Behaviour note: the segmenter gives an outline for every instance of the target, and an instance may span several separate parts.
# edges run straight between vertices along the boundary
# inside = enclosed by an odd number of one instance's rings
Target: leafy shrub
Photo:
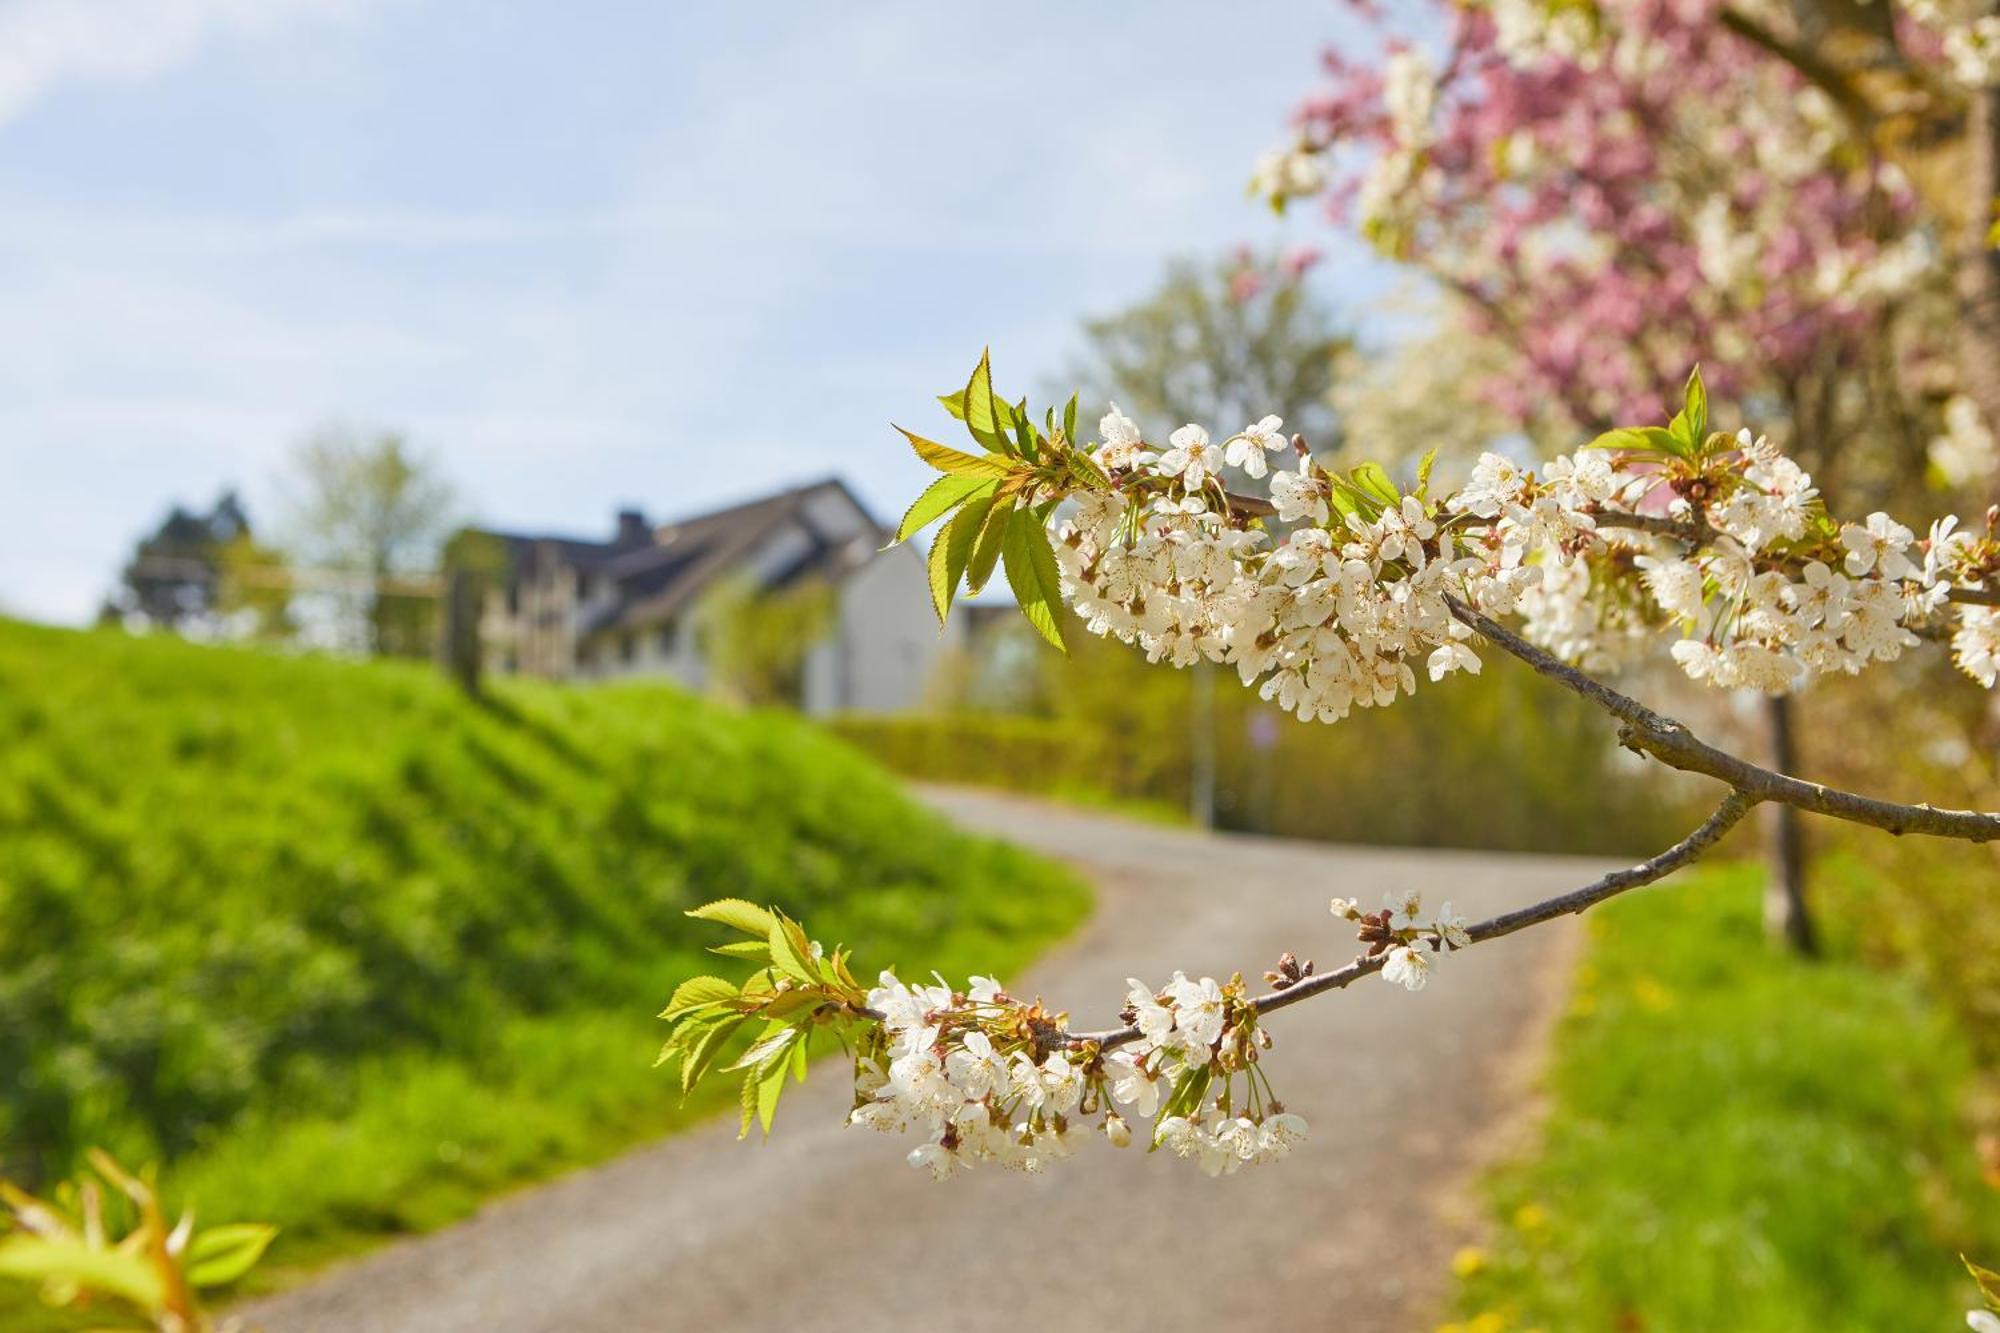
[[[747,896],[811,913],[885,963],[943,952],[978,970],[1010,968],[1080,916],[1085,895],[1073,877],[1000,845],[965,837],[906,799],[880,770],[792,719],[722,710],[660,685],[575,690],[504,682],[482,706],[415,665],[341,663],[0,623],[0,1070],[0,1146],[5,1173],[33,1182],[67,1173],[86,1145],[103,1144],[129,1160],[159,1160],[242,1186],[239,1138],[264,1158],[287,1124],[422,1123],[424,1137],[380,1187],[401,1189],[441,1165],[438,1118],[401,1105],[425,1088],[477,1117],[479,1087],[507,1092],[513,1114],[550,1113],[547,1155],[516,1144],[502,1174],[602,1149],[604,1133],[631,1137],[665,1116],[673,1091],[657,1078],[612,1079],[617,1105],[599,1105],[556,1036],[571,1031],[592,1059],[646,1068],[662,1035],[651,1018],[677,979],[699,968],[704,941],[682,910],[720,895]],[[391,1200],[360,1197],[342,1207],[394,1209]],[[364,1149],[389,1161],[402,1147],[381,1141]],[[362,1162],[347,1160],[350,1182],[369,1178]]]
[[[1333,726],[1301,725],[1237,686],[1232,673],[1219,672],[1214,691],[1218,823],[1227,829],[1336,841],[1509,850],[1650,853],[1680,837],[1700,817],[1685,799],[1689,787],[1617,750],[1601,713],[1496,654],[1479,680],[1459,680],[1451,690],[1421,690],[1392,709],[1364,710]],[[968,709],[893,718],[848,717],[834,723],[836,732],[899,772],[926,779],[1102,797],[1178,810],[1188,809],[1197,683],[1192,672],[1151,669],[1135,651],[1076,632],[1068,635],[1072,657],[1037,651],[1023,669],[1040,677],[1018,712],[981,711],[978,685],[962,690]]]

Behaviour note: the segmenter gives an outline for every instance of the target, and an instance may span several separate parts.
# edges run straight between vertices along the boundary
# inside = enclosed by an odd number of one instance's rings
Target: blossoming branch
[[[1963,671],[1990,689],[2000,677],[2000,512],[1973,530],[1941,517],[1923,539],[1882,512],[1848,523],[1827,514],[1807,473],[1760,436],[1713,431],[1698,371],[1668,425],[1618,428],[1536,471],[1488,452],[1457,491],[1434,497],[1428,456],[1407,491],[1375,464],[1336,473],[1270,415],[1220,439],[1191,423],[1157,446],[1114,406],[1088,443],[1077,432],[1077,399],[1041,418],[995,394],[984,356],[965,388],[941,400],[979,449],[972,453],[902,432],[939,475],[903,516],[898,541],[941,522],[929,559],[931,593],[942,620],[962,586],[976,591],[1003,568],[1029,622],[1060,649],[1067,606],[1090,632],[1135,644],[1155,663],[1217,662],[1300,719],[1330,722],[1415,692],[1418,680],[1481,670],[1481,643],[1508,653],[1610,713],[1630,748],[1729,788],[1713,814],[1672,848],[1579,888],[1477,924],[1405,894],[1370,912],[1351,899],[1331,903],[1361,948],[1351,962],[1324,973],[1287,952],[1254,996],[1242,976],[1129,980],[1119,1029],[1076,1033],[1064,1013],[1011,995],[992,978],[910,985],[891,971],[862,987],[843,948],[828,950],[780,912],[730,899],[690,913],[747,935],[715,952],[758,965],[744,984],[703,976],[682,984],[662,1016],[675,1025],[662,1054],[691,1090],[742,1037],[752,1042],[726,1069],[742,1073],[743,1128],[770,1123],[788,1076],[802,1079],[813,1033],[830,1032],[853,1056],[852,1124],[923,1135],[908,1159],[942,1178],[982,1162],[1035,1172],[1071,1154],[1086,1123],[1120,1148],[1135,1137],[1128,1115],[1150,1119],[1149,1141],[1218,1175],[1282,1157],[1307,1131],[1264,1070],[1268,1014],[1375,974],[1414,992],[1449,955],[1658,880],[1703,854],[1758,803],[1770,801],[1887,830],[1984,841],[2000,838],[2000,815],[1898,804],[1816,785],[1733,756],[1586,673],[1630,662],[1666,634],[1673,659],[1697,682],[1783,693],[1828,672],[1854,673],[1938,638]],[[1269,479],[1270,501],[1231,491],[1230,474]]]

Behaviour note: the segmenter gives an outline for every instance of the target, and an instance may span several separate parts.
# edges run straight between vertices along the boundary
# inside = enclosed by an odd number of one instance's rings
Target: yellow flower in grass
[[[1521,1205],[1513,1212],[1512,1223],[1517,1230],[1530,1233],[1538,1232],[1548,1225],[1549,1217],[1546,1207],[1534,1202],[1529,1202]]]
[[[1632,983],[1634,998],[1641,1007],[1652,1013],[1661,1013],[1673,1007],[1676,998],[1669,989],[1650,976],[1641,976]]]

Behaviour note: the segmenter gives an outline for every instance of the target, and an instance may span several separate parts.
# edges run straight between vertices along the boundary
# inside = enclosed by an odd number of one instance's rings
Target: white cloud
[[[349,7],[348,0],[16,0],[0,8],[0,126],[11,120],[56,84],[66,79],[133,82],[153,77],[193,58],[212,35],[225,29],[263,26],[304,11],[332,12]]]

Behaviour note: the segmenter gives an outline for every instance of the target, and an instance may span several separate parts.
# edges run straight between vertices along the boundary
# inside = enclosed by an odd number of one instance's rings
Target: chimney
[[[636,508],[623,508],[617,512],[617,529],[613,544],[620,549],[634,549],[651,544],[652,536],[643,511]]]

